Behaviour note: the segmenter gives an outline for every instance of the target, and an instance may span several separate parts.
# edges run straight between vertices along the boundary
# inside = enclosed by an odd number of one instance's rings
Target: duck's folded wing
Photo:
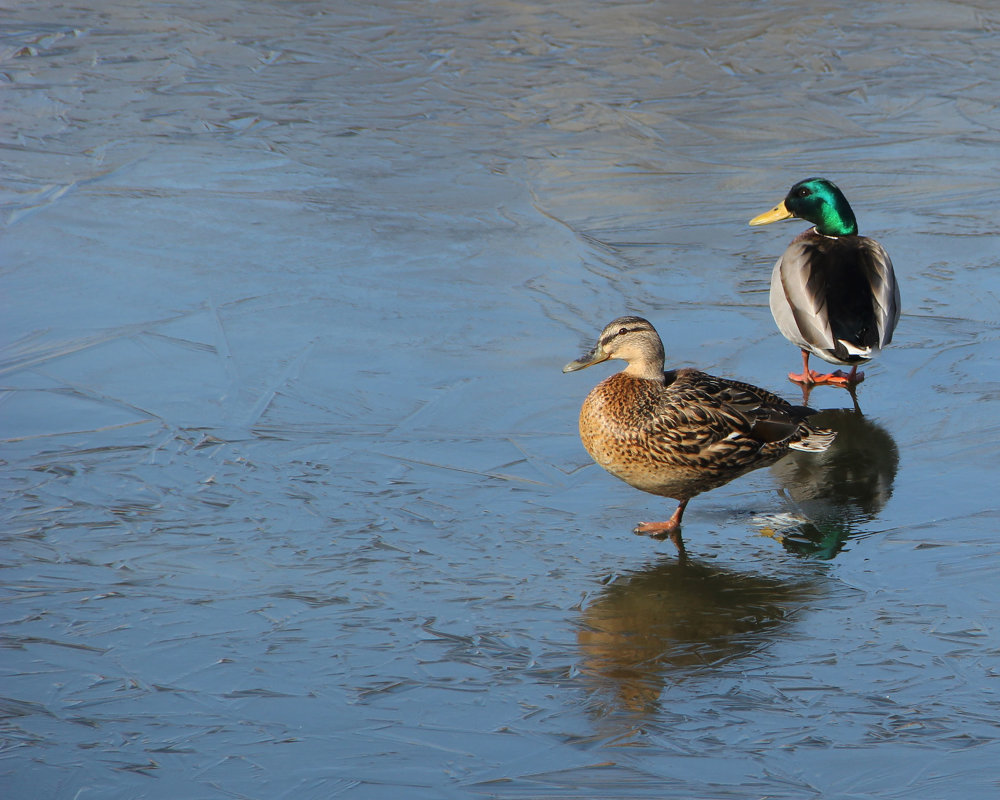
[[[871,289],[879,334],[879,348],[883,347],[891,342],[893,333],[899,318],[901,307],[900,294],[892,263],[886,249],[875,240],[862,236],[865,273]]]
[[[795,449],[825,450],[833,440],[834,433],[810,425],[804,421],[817,412],[809,407],[793,405],[777,395],[753,384],[717,377],[691,370],[678,372],[677,391],[687,394],[685,401],[689,406],[697,407],[702,418],[712,421],[706,427],[714,438],[725,445],[751,449],[763,445],[786,443]]]
[[[718,377],[691,370],[684,370],[679,372],[678,386],[682,388],[685,382],[691,386],[691,390],[708,396],[713,404],[723,405],[743,415],[749,420],[762,416],[775,419],[798,421],[816,412],[806,406],[795,406],[776,394],[753,384],[731,379]]]
[[[800,421],[813,411],[809,409],[791,405],[778,396],[754,385],[712,376],[695,370],[680,370],[676,374],[669,397],[655,416],[655,426],[659,434],[690,449],[718,444],[725,448],[753,448],[763,444],[778,442],[794,436]]]
[[[699,468],[727,468],[741,465],[761,451],[762,442],[753,436],[753,423],[731,409],[700,404],[673,407],[667,412],[649,421],[642,432],[640,446],[656,460],[668,464]]]
[[[818,247],[808,241],[793,240],[781,257],[778,272],[782,293],[787,304],[786,311],[791,314],[795,325],[803,339],[815,348],[834,351],[836,343],[829,321],[827,298],[829,270],[823,262],[825,255]]]

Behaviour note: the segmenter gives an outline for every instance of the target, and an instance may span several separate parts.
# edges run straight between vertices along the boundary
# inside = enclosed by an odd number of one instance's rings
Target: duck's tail
[[[792,449],[808,452],[822,452],[828,449],[836,438],[836,432],[828,429],[813,427],[803,422],[800,426],[801,437],[792,442],[789,446]]]

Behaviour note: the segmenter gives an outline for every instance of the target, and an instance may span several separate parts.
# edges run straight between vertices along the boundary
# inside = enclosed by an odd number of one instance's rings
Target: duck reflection
[[[796,511],[795,517],[767,520],[765,531],[779,539],[785,548],[794,552],[832,558],[841,550],[848,539],[861,533],[864,525],[875,519],[891,497],[899,460],[898,449],[891,435],[886,429],[865,417],[858,409],[823,410],[812,418],[815,424],[835,430],[838,438],[824,453],[812,453],[804,458],[795,452],[769,467]]]
[[[810,594],[809,584],[788,582],[762,576],[734,572],[688,559],[681,562],[665,561],[619,579],[608,585],[583,613],[577,641],[582,652],[582,669],[592,687],[595,708],[602,716],[619,710],[644,716],[658,709],[661,692],[671,673],[677,679],[698,669],[755,652],[780,633],[802,600]]]

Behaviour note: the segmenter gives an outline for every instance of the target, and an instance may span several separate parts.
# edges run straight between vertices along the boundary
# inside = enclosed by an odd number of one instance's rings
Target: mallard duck
[[[582,406],[579,419],[580,436],[587,451],[602,468],[639,490],[675,499],[680,503],[668,522],[641,522],[634,531],[663,539],[669,536],[683,553],[680,527],[683,513],[691,497],[724,484],[749,471],[775,462],[790,449],[823,452],[836,437],[832,432],[812,427],[804,420],[813,410],[794,406],[775,395],[753,385],[715,377],[688,367],[664,372],[664,346],[654,327],[644,318],[625,315],[607,324],[591,352],[563,367],[563,372],[573,372],[613,358],[627,361],[627,369],[602,381],[589,393]]]
[[[857,369],[890,343],[900,312],[900,295],[890,258],[883,246],[873,239],[859,235],[855,215],[841,190],[829,180],[813,177],[794,184],[781,204],[749,221],[752,227],[794,217],[813,223],[814,227],[795,237],[774,265],[770,287],[770,309],[781,333],[803,351],[803,373],[789,373],[789,379],[807,385],[824,383],[852,387],[865,378]],[[814,354],[831,363],[851,367],[849,375],[840,370],[823,375],[809,369],[809,354]]]

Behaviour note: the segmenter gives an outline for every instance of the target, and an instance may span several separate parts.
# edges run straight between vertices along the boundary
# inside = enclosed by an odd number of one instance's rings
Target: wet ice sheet
[[[997,455],[995,192],[985,166],[997,138],[995,12],[988,4],[863,4],[838,20],[821,4],[443,4],[363,6],[307,3],[8,8],[0,25],[4,298],[2,373],[5,797],[337,796],[666,797],[826,796],[993,797],[997,778],[993,564]],[[903,285],[905,312],[896,340],[859,392],[864,418],[843,415],[845,456],[756,473],[693,502],[685,522],[692,564],[628,531],[665,504],[620,485],[588,462],[573,430],[578,403],[599,375],[558,373],[610,318],[630,310],[648,316],[663,334],[670,359],[779,388],[798,355],[775,331],[765,305],[770,264],[797,224],[752,231],[744,223],[808,174],[829,174],[849,193],[863,229],[889,246]],[[811,402],[834,409],[850,406],[844,393],[818,389]]]

